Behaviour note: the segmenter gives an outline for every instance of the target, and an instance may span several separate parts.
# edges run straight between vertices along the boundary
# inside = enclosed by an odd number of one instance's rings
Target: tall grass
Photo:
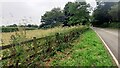
[[[17,31],[16,30],[15,34],[10,36],[10,42],[13,43],[17,43],[23,41],[25,41],[27,39],[26,36],[26,32],[25,27],[18,27],[19,32]]]
[[[10,58],[11,59],[3,60],[4,62],[3,61],[3,66],[9,66],[14,65],[12,66],[20,65],[31,66],[35,64],[36,65],[38,61],[39,65],[42,65],[42,62],[44,66],[44,61],[45,61],[56,53],[56,51],[61,51],[71,46],[71,42],[75,39],[78,38],[79,34],[83,33],[86,29],[87,28],[79,27],[72,27],[70,28],[65,28],[65,32],[64,29],[60,32],[58,32],[51,36],[48,36],[39,40],[36,40],[36,44],[33,40],[33,42],[26,43],[28,44],[18,45],[16,46],[8,49],[3,51],[3,57],[5,57],[9,55],[7,54],[13,55],[11,54],[15,54],[15,56]],[[21,36],[17,35],[16,34],[14,38],[20,39],[18,38],[20,37],[22,38]],[[16,40],[16,39],[13,39],[13,43],[19,42],[17,41]],[[34,56],[30,58],[31,54],[32,56],[33,54],[37,54],[35,55]],[[20,35],[24,35],[23,31],[21,31],[22,34]],[[20,36],[18,37],[16,36]],[[35,41],[35,38],[34,39]]]
[[[26,30],[26,38],[28,39],[32,39],[34,37],[43,37],[47,36],[52,35],[58,32],[65,32],[69,30],[69,29],[76,28],[75,26],[71,27],[57,27],[45,30],[41,29],[33,30]],[[10,37],[11,35],[15,35],[16,33],[20,34],[20,31],[16,31],[16,32],[2,33],[0,34],[2,34],[2,38],[1,38],[3,41],[4,45],[9,44],[10,44]],[[81,27],[83,27],[82,25]],[[22,28],[21,26],[20,28]]]

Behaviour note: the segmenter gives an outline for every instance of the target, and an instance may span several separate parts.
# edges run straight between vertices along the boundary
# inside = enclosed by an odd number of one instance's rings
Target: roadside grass
[[[52,66],[94,66],[92,67],[97,66],[115,66],[115,63],[113,61],[111,57],[105,48],[103,44],[99,38],[96,34],[92,29],[88,30],[87,32],[83,33],[81,37],[80,37],[76,40],[75,40],[73,44],[74,46],[71,48],[69,48],[62,52],[57,52],[59,53],[52,58],[51,59],[49,62],[49,65]]]

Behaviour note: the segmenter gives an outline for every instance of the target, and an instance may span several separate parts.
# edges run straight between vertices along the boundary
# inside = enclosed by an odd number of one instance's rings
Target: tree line
[[[92,15],[90,15],[90,10],[88,10],[92,7],[90,5],[85,2],[68,2],[65,6],[63,10],[62,10],[58,7],[59,8],[54,8],[50,11],[46,11],[44,15],[42,16],[41,17],[41,25],[35,25],[31,24],[25,25],[21,25],[21,27],[27,27],[42,28],[52,28],[58,26],[68,26],[83,25],[91,25],[99,27],[111,27],[120,28],[120,1],[118,2],[103,2],[99,1],[98,3],[97,1],[97,6],[93,11]],[[8,27],[18,27],[16,26],[18,25],[15,24],[7,26]]]
[[[41,18],[42,25],[41,23],[40,28],[51,28],[57,26],[71,26],[83,24],[83,25],[88,24],[89,18],[90,17],[89,14],[90,12],[86,9],[90,7],[90,5],[85,2],[68,2],[65,6],[63,10],[62,10],[59,8],[54,8],[50,11],[47,11]]]
[[[92,22],[93,26],[106,27],[111,27],[120,28],[120,7],[119,9],[120,5],[120,1],[118,2],[98,2],[98,6],[97,7],[94,11],[92,17]]]
[[[111,27],[120,28],[120,10],[119,5],[120,7],[120,1],[118,2],[103,2],[99,1],[98,3],[97,1],[97,6],[93,12],[91,16],[90,15],[90,11],[87,9],[91,8],[90,5],[85,2],[68,2],[65,6],[63,10],[62,10],[59,8],[54,8],[50,11],[47,11],[41,18],[42,25],[41,23],[40,28],[51,28],[57,26],[67,26],[82,25],[90,25],[90,24],[94,26],[103,27]]]
[[[23,25],[11,24],[13,25],[1,26],[4,27],[23,27],[34,28],[38,28],[40,26],[32,24]]]

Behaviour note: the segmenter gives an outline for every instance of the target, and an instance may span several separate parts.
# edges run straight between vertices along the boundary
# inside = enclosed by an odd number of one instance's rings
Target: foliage
[[[98,3],[97,9],[94,10],[93,17],[94,17],[93,22],[94,27],[95,26],[99,26],[104,24],[104,23],[108,24],[111,20],[111,17],[108,12],[110,10],[111,6],[112,6],[116,3],[112,2],[104,2],[99,4]]]
[[[64,15],[61,9],[59,8],[53,8],[52,10],[45,13],[41,18],[41,22],[43,22],[40,26],[39,28],[43,28],[41,27],[46,28],[57,26],[61,24],[61,23],[64,19]]]
[[[18,27],[0,27],[2,30],[2,32],[14,32],[19,31]],[[31,28],[27,27],[26,26],[25,30],[35,30],[37,28],[29,27]]]
[[[61,8],[55,8],[50,11],[45,13],[42,17],[41,22],[43,22],[40,26],[40,28],[44,27],[42,28],[47,28],[57,26],[61,24],[63,24],[63,26],[73,26],[79,24],[83,24],[84,25],[88,23],[89,19],[90,15],[89,17],[89,13],[88,8],[91,7],[87,4],[85,3],[87,2],[68,2],[65,6],[63,11],[61,10],[59,9]]]
[[[11,25],[7,25],[6,27],[19,27],[17,26],[22,27],[31,27],[38,28],[38,25],[30,24],[24,25],[20,25],[15,24]],[[6,26],[1,26],[4,27]]]
[[[80,24],[80,23],[84,25],[85,25],[88,20],[89,22],[89,11],[86,9],[90,6],[88,5],[84,2],[78,2],[72,3],[74,2],[69,2],[65,5],[64,9],[65,19],[64,23],[65,27],[67,25],[73,25]]]
[[[118,6],[119,8],[119,4],[120,2],[104,2],[106,3],[99,4],[99,5],[95,11],[94,12],[93,16],[94,18],[92,24],[95,26],[106,27],[119,28],[119,21],[120,23],[119,16],[119,11],[120,13]]]
[[[120,30],[120,22],[111,22],[108,26],[108,27],[113,28],[119,28]]]
[[[46,29],[42,29],[30,30],[26,30],[26,36],[28,39],[32,39],[33,37],[37,37],[41,38],[39,37],[49,36],[54,34],[58,32],[66,32],[73,28],[77,27],[76,26],[73,26],[69,27],[57,27]],[[4,32],[2,33],[0,34],[2,34],[2,38],[1,39],[3,44],[6,45],[6,44],[10,44],[10,43],[9,40],[10,42],[10,37],[11,35],[15,35],[17,33],[15,32],[6,32],[8,33]],[[18,33],[21,31],[17,31]]]
[[[17,65],[16,63],[18,63],[19,66],[27,66],[27,67],[35,65],[39,64],[37,65],[41,66],[39,65],[44,65],[44,62],[49,59],[52,55],[53,57],[55,53],[56,54],[57,51],[61,51],[71,46],[71,42],[77,38],[79,38],[77,37],[88,29],[85,27],[75,27],[71,29],[66,32],[58,33],[52,36],[48,36],[37,40],[33,39],[35,40],[33,42],[29,42],[25,44],[18,45],[17,43],[17,40],[15,39],[20,39],[21,36],[18,37],[18,35],[15,36],[15,38],[13,38],[13,43],[17,44],[17,46],[10,48],[10,49],[8,52],[7,50],[8,54],[6,52],[5,54],[6,50],[2,52],[5,53],[4,56],[5,57],[6,57],[15,53],[16,53],[16,55],[12,57],[8,60],[4,61],[6,60],[3,60],[3,63],[7,63],[2,66],[9,66],[13,65],[13,67]],[[9,52],[9,51],[11,51],[10,55]],[[8,64],[9,63],[11,64]]]
[[[8,27],[17,27],[17,25],[15,24],[11,25],[6,26]]]
[[[29,24],[24,27],[27,27],[32,28],[30,27],[34,28],[38,28],[38,25]]]
[[[109,11],[110,16],[112,17],[112,21],[115,22],[120,22],[120,7],[119,9],[120,5],[120,0],[119,2],[112,6],[110,10]]]
[[[104,47],[104,46],[101,41],[93,30],[89,29],[89,30],[83,33],[81,37],[80,37],[74,42],[73,47],[66,50],[65,51],[58,54],[53,57],[54,58],[56,59],[51,59],[53,60],[49,63],[53,66],[79,66],[87,68],[86,66],[89,66],[89,68],[94,67],[92,68],[96,67],[95,68],[99,66],[105,67],[103,66],[108,67],[115,66],[113,62],[112,63],[112,59],[111,57]]]
[[[25,30],[34,30],[38,28],[38,25],[29,24],[27,25],[22,25],[12,24],[14,25],[9,25],[0,27],[0,28],[2,31],[3,32],[14,32],[19,30],[18,27],[24,28],[25,26]]]
[[[18,28],[16,27],[3,27],[1,28],[2,32],[11,32],[18,31]]]

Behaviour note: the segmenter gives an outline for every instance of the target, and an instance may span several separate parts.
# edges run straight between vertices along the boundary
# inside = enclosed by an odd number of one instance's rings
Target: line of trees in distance
[[[23,25],[11,24],[13,25],[1,26],[4,27],[19,27],[17,26],[22,27],[34,28],[38,28],[40,26],[32,24]]]
[[[63,10],[62,10],[58,7],[59,8],[54,8],[50,11],[46,11],[44,15],[42,17],[41,15],[41,20],[42,24],[38,26],[38,25],[29,24],[27,25],[20,25],[23,26],[27,27],[42,28],[52,28],[58,26],[68,26],[83,25],[91,25],[99,27],[109,27],[120,28],[120,1],[118,2],[103,2],[99,1],[98,3],[97,1],[97,7],[96,7],[94,11],[93,9],[93,13],[90,17],[90,10],[87,10],[91,8],[91,6],[85,2],[68,2],[65,6]],[[18,27],[16,26],[18,25],[15,24],[7,26],[8,27]]]
[[[83,24],[82,25],[88,24],[89,18],[90,16],[89,15],[90,11],[89,13],[88,8],[91,6],[85,2],[69,2],[65,5],[64,10],[62,10],[59,8],[54,8],[50,11],[47,11],[41,18],[42,25],[41,23],[40,28],[52,28],[53,27],[62,25],[63,26],[71,26]]]
[[[68,2],[65,6],[63,10],[62,10],[58,7],[59,8],[54,8],[50,11],[45,12],[45,13],[42,17],[41,15],[41,20],[42,24],[38,26],[39,25],[34,25],[30,24],[26,25],[20,25],[22,27],[28,27],[43,28],[52,28],[58,26],[69,26],[80,25],[80,24],[84,25],[89,23],[89,18],[90,16],[89,15],[90,11],[89,13],[88,8],[91,6],[85,2]],[[18,25],[14,24],[12,25],[5,26],[8,27],[17,27]]]
[[[120,1],[118,2],[98,2],[98,6],[97,7],[94,11],[92,17],[92,22],[93,26],[105,27],[109,27],[120,28]]]
[[[41,19],[42,25],[41,23],[40,28],[49,28],[62,25],[63,26],[69,26],[80,25],[80,24],[84,25],[88,25],[92,24],[93,26],[102,27],[109,27],[120,28],[120,7],[119,9],[120,5],[120,1],[118,2],[103,2],[99,1],[98,3],[97,1],[97,6],[93,12],[92,16],[88,15],[90,14],[90,10],[89,12],[88,8],[91,8],[90,5],[85,2],[68,2],[65,6],[63,10],[62,10],[59,8],[54,8],[50,11],[47,11],[41,18]]]

